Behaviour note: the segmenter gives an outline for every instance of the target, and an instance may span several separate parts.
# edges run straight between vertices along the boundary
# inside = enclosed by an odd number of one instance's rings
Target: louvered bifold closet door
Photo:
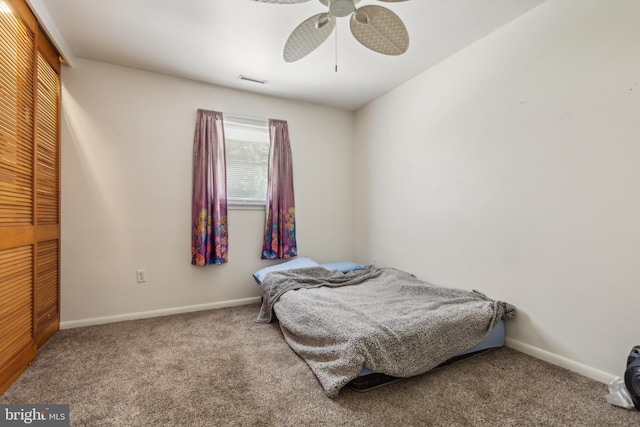
[[[54,67],[57,57],[47,44],[41,38],[38,43],[37,66],[37,84],[35,125],[35,151],[36,155],[35,176],[35,220],[37,228],[35,287],[35,335],[38,346],[42,344],[54,333],[58,330],[59,322],[59,186],[59,149],[58,136],[60,85],[58,73]]]
[[[0,12],[0,52],[0,144],[0,226],[6,227],[29,226],[33,224],[33,187],[32,183],[33,167],[33,65],[34,35],[22,22],[11,14]],[[0,3],[0,8],[7,7]]]
[[[36,113],[37,173],[37,225],[57,225],[59,212],[58,205],[59,195],[58,180],[58,117],[59,81],[58,75],[45,59],[42,53],[38,51],[37,62],[38,77]]]
[[[0,300],[5,301],[0,307],[0,337],[2,337],[0,348],[0,360],[8,360],[21,350],[27,347],[33,342],[32,328],[32,261],[33,257],[31,246],[0,250]]]
[[[0,4],[0,393],[20,373],[35,356],[36,348],[33,319],[35,242],[36,230],[34,220],[35,195],[33,182],[34,178],[34,100],[35,38],[38,26],[25,5],[18,4],[13,0],[2,0]]]
[[[47,334],[47,328],[51,322],[58,318],[58,266],[59,262],[58,247],[58,240],[37,243],[36,264],[35,301],[36,331],[36,336],[38,344],[40,345],[40,337]]]

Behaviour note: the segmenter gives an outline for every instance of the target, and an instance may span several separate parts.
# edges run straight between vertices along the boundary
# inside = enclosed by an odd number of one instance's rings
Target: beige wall
[[[353,202],[352,149],[353,113],[304,103],[257,95],[161,75],[78,59],[74,68],[63,68],[62,169],[62,326],[67,327],[255,301],[260,292],[251,276],[252,272],[271,263],[260,259],[264,211],[230,210],[229,215],[229,261],[226,265],[198,268],[191,265],[190,244],[192,148],[197,108],[202,108],[248,116],[288,120],[294,163],[299,254],[310,256],[318,261],[351,260],[353,256]],[[147,268],[148,283],[137,284],[135,270]]]
[[[510,345],[603,381],[622,374],[627,353],[639,340],[640,308],[640,50],[640,1],[552,0],[361,109],[356,116],[356,255],[361,259],[377,258],[379,265],[398,267],[436,284],[478,290],[517,305],[519,315],[507,328]]]

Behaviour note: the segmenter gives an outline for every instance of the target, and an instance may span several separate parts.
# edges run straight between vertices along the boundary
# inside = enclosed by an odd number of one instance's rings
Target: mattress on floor
[[[446,365],[453,362],[483,351],[494,348],[504,347],[505,335],[504,321],[500,320],[485,339],[475,346],[444,362],[440,366]],[[349,383],[350,387],[358,391],[365,391],[398,379],[399,378],[375,372],[365,367],[360,371],[360,376]]]

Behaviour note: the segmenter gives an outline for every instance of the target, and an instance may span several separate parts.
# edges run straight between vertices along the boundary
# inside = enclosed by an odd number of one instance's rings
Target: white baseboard
[[[580,374],[597,381],[607,384],[611,382],[616,376],[572,360],[524,343],[517,340],[506,337],[505,342],[506,346],[545,361]]]
[[[69,321],[62,321],[60,324],[60,329],[68,329],[87,326],[111,323],[132,320],[164,316],[183,313],[230,307],[258,303],[261,301],[261,297],[252,297],[243,299],[233,300],[188,306],[186,306],[148,311],[109,316]]]
[[[262,302],[260,297],[249,298],[179,307],[117,315],[60,322],[60,329],[70,329],[80,327],[96,325],[147,318],[158,317],[176,314],[223,308],[258,303]],[[505,337],[505,346],[580,374],[597,381],[607,384],[611,382],[616,376],[608,373],[541,349],[511,338]]]

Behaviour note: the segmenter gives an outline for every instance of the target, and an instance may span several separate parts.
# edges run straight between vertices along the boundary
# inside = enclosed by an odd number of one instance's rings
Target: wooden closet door
[[[35,34],[35,22],[25,22],[19,10],[14,7],[8,12],[0,13],[0,101],[0,392],[9,385],[36,355],[36,347],[33,331],[34,236],[34,195],[33,177],[34,170],[33,113]],[[6,3],[0,3],[3,8],[8,7]]]
[[[1,0],[0,5],[0,394],[4,391],[35,357],[37,345],[43,343],[58,329],[59,323],[59,144],[59,62],[55,53],[39,30],[37,21],[23,0]]]
[[[34,306],[35,336],[38,346],[42,345],[49,337],[59,329],[59,265],[60,209],[59,205],[60,195],[59,158],[59,106],[60,94],[59,63],[56,55],[43,37],[38,38],[36,99],[35,112],[35,214],[36,234]]]

